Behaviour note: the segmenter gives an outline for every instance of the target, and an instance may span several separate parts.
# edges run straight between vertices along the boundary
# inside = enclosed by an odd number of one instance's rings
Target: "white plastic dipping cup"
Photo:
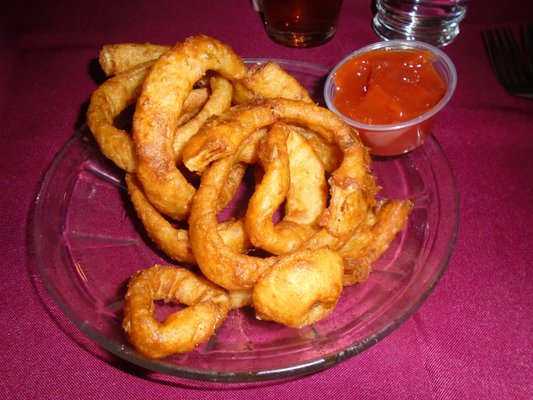
[[[422,41],[439,47],[448,45],[456,38],[460,31],[459,26],[466,13],[468,0],[376,0],[376,13],[373,19],[373,28],[379,37],[386,40],[398,39]]]

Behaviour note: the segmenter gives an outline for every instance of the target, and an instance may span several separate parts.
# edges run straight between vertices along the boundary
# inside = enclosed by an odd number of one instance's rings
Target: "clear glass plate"
[[[37,261],[42,278],[51,296],[71,321],[87,336],[117,356],[150,370],[166,374],[194,379],[227,382],[260,381],[307,374],[329,367],[361,352],[383,338],[397,327],[421,305],[437,283],[445,269],[452,253],[458,226],[458,196],[452,171],[443,150],[433,137],[417,150],[398,157],[373,159],[373,170],[383,188],[379,195],[390,198],[411,198],[416,202],[406,228],[394,241],[390,248],[375,264],[367,283],[346,288],[333,314],[313,326],[298,330],[255,319],[252,309],[234,310],[213,338],[190,353],[155,361],[140,357],[125,339],[121,326],[123,297],[128,279],[133,272],[157,263],[172,263],[150,243],[137,219],[124,186],[123,173],[102,157],[86,126],[75,134],[57,156],[46,176],[37,199],[33,230]],[[305,85],[318,102],[322,102],[322,87],[329,69],[317,65],[280,60],[276,60]],[[246,60],[250,63],[261,63],[266,60]]]

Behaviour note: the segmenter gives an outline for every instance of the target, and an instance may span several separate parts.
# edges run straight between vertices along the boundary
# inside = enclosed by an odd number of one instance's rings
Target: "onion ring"
[[[310,103],[285,99],[274,99],[234,107],[216,119],[206,124],[202,130],[190,140],[184,151],[184,164],[192,171],[203,171],[211,162],[236,152],[244,139],[253,132],[278,121],[301,125],[316,132],[325,140],[338,146],[344,155],[340,165],[331,175],[329,179],[331,196],[328,208],[324,212],[319,222],[323,229],[303,245],[309,249],[318,248],[326,245],[334,249],[340,248],[364,219],[368,208],[374,205],[374,196],[378,189],[375,184],[375,179],[370,172],[370,160],[368,152],[354,131],[331,111]]]
[[[318,158],[320,159],[325,169],[329,173],[331,173],[339,167],[342,161],[343,155],[339,148],[323,139],[321,136],[310,130],[295,126],[292,126],[309,144],[313,149]]]
[[[199,35],[189,38],[159,57],[144,83],[133,120],[133,132],[138,163],[136,173],[143,186],[146,196],[155,207],[166,215],[177,220],[183,220],[188,215],[192,198],[195,191],[193,187],[176,167],[176,157],[173,147],[177,121],[186,98],[195,84],[209,70],[213,70],[230,80],[242,79],[247,71],[247,67],[229,46],[207,36]]]
[[[102,47],[99,56],[99,63],[106,76],[116,75],[133,67],[140,64],[157,59],[159,56],[169,49],[170,47],[148,43],[141,44],[135,43],[120,43],[118,44],[107,44]]]
[[[280,97],[311,102],[312,100],[307,91],[293,76],[289,74],[277,62],[268,62],[262,65],[257,64],[251,67],[245,77],[239,81],[235,81],[235,103],[242,103],[261,98],[273,98]],[[100,51],[99,64],[106,75],[110,76],[122,72],[142,63],[155,60],[171,48],[169,46],[147,43],[142,44],[134,43],[105,44]]]
[[[228,290],[251,289],[257,280],[275,261],[273,257],[265,259],[235,252],[225,244],[218,230],[218,226],[216,206],[218,197],[234,164],[234,157],[227,157],[216,162],[202,174],[200,186],[197,191],[193,202],[189,219],[189,231],[191,246],[199,267],[203,274],[211,281]]]
[[[118,167],[130,173],[135,171],[136,167],[135,147],[130,133],[114,126],[115,119],[130,105],[136,102],[141,91],[142,85],[154,62],[150,61],[122,72],[109,79],[97,88],[92,94],[87,113],[87,123],[103,155],[114,162]],[[189,119],[195,116],[207,100],[209,94],[207,88],[200,88],[192,91],[185,102],[179,124],[185,123]]]
[[[331,313],[338,301],[342,291],[343,260],[337,253],[325,248],[312,251],[297,251],[278,258],[276,263],[260,278],[253,288],[252,303],[258,318],[264,320],[271,320],[293,328],[300,328],[316,322]]]
[[[209,79],[212,94],[199,113],[186,123],[177,128],[174,139],[173,146],[177,163],[181,163],[183,148],[191,137],[195,135],[202,126],[207,120],[207,119],[224,111],[231,106],[232,95],[233,91],[232,84],[226,79],[220,76],[216,75]]]
[[[154,244],[169,257],[176,261],[193,265],[197,263],[191,248],[188,229],[176,228],[154,208],[146,198],[138,181],[134,175],[126,174],[126,181],[130,198],[138,216],[148,235]],[[217,229],[224,244],[236,252],[244,254],[251,246],[242,220],[230,220],[217,225]],[[222,209],[231,198],[232,192],[236,190],[244,172],[243,168],[237,164],[237,168],[232,169],[233,177],[225,187],[226,193],[219,198],[218,210]]]
[[[196,275],[184,268],[156,265],[148,269],[139,271],[130,278],[124,302],[124,311],[123,328],[130,342],[140,354],[148,358],[162,358],[170,355],[189,351],[210,338],[225,319],[230,307],[230,300],[227,293],[202,277]],[[154,302],[160,300],[189,306],[168,316],[162,324],[154,318],[155,306]]]
[[[345,268],[343,280],[345,285],[350,285],[363,282],[367,279],[371,269],[371,265],[389,248],[391,242],[396,236],[406,225],[408,216],[413,206],[412,200],[381,200],[376,206],[374,212],[376,216],[368,219],[368,223],[363,225],[346,243],[339,251],[345,262]]]
[[[325,168],[319,157],[316,154],[311,144],[298,133],[302,130],[296,130],[294,126],[287,125],[289,132],[287,140],[287,148],[289,159],[290,183],[289,191],[286,198],[284,220],[300,224],[306,224],[314,227],[318,226],[319,220],[327,205],[328,195],[328,189],[325,177]]]
[[[207,278],[228,290],[245,289],[252,287],[260,276],[275,262],[275,256],[265,259],[234,253],[224,245],[216,229],[216,200],[232,166],[238,158],[239,149],[248,137],[263,127],[271,125],[279,120],[302,124],[318,133],[325,139],[339,146],[344,155],[341,165],[330,177],[331,195],[329,205],[320,218],[321,229],[302,245],[301,249],[312,250],[327,246],[335,250],[341,247],[364,219],[369,208],[373,206],[376,189],[373,176],[369,172],[369,158],[367,150],[348,125],[326,109],[305,102],[282,99],[276,99],[235,107],[223,114],[190,140],[184,152],[184,161],[192,143],[196,146],[201,143],[202,147],[197,154],[200,167],[211,165],[208,169],[203,170],[201,182],[192,207],[189,222],[192,247],[200,268]]]
[[[189,170],[200,173],[207,168],[210,163],[221,158],[229,156],[236,153],[246,137],[256,131],[269,126],[277,121],[277,117],[271,112],[269,108],[264,106],[264,101],[258,101],[247,103],[233,107],[206,123],[202,128],[187,144],[183,152],[183,163]]]
[[[268,62],[265,64],[252,66],[245,77],[235,83],[235,103],[244,103],[259,99],[278,98],[282,98],[312,102],[310,95],[293,76],[289,74],[278,64],[274,62]]]
[[[118,167],[128,172],[134,172],[136,167],[135,151],[133,142],[129,133],[114,126],[114,120],[125,108],[136,101],[140,93],[142,84],[154,62],[148,62],[136,66],[106,81],[93,92],[87,112],[87,123],[96,140],[103,155],[114,162]]]
[[[287,196],[294,177],[291,175],[287,141],[290,132],[287,126],[277,122],[264,138],[261,143],[258,156],[259,162],[265,172],[260,183],[256,185],[255,191],[250,199],[245,217],[245,227],[253,245],[274,254],[285,254],[294,250],[313,235],[315,231],[311,225],[301,224],[286,218],[274,225],[272,219],[275,213]],[[295,212],[294,218],[298,217]]]
[[[229,294],[231,305],[231,309],[236,309],[248,306],[252,304],[252,290],[233,290],[228,292]]]

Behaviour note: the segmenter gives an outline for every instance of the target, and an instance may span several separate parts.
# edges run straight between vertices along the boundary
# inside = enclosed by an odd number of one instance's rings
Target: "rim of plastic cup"
[[[455,90],[457,83],[457,72],[454,64],[446,53],[434,46],[423,42],[412,40],[389,40],[374,43],[363,47],[353,52],[341,60],[329,73],[324,86],[324,99],[328,108],[336,113],[349,124],[357,128],[376,131],[385,130],[394,130],[403,128],[420,123],[432,117],[442,109],[450,100]],[[448,77],[447,89],[445,94],[437,104],[423,114],[410,120],[399,123],[387,124],[368,124],[357,121],[350,118],[341,113],[334,105],[330,93],[333,86],[333,77],[338,69],[349,60],[361,54],[383,48],[400,49],[423,49],[429,51],[437,57],[437,60],[441,60],[444,66],[444,70]]]

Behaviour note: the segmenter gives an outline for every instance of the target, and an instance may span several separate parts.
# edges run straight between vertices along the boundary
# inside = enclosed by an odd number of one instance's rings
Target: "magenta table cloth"
[[[435,136],[445,150],[455,175],[460,198],[459,229],[454,252],[444,276],[422,307],[389,336],[362,353],[328,369],[306,376],[287,380],[256,383],[217,383],[191,380],[150,372],[111,355],[75,328],[49,297],[38,271],[32,241],[32,215],[37,194],[45,174],[57,153],[84,121],[88,97],[104,77],[94,62],[103,43],[144,42],[171,44],[197,33],[211,35],[230,45],[240,56],[290,59],[332,66],[349,53],[378,39],[371,28],[372,1],[345,0],[335,38],[321,47],[294,50],[270,42],[249,0],[146,1],[25,1],[3,2],[0,14],[0,91],[2,210],[0,288],[3,327],[0,331],[0,392],[5,399],[115,399],[128,398],[173,399],[533,399],[533,211],[533,101],[508,95],[493,75],[481,39],[481,30],[501,25],[513,28],[533,18],[533,3],[528,1],[472,1],[457,40],[444,49],[457,66],[458,88],[435,129]]]

